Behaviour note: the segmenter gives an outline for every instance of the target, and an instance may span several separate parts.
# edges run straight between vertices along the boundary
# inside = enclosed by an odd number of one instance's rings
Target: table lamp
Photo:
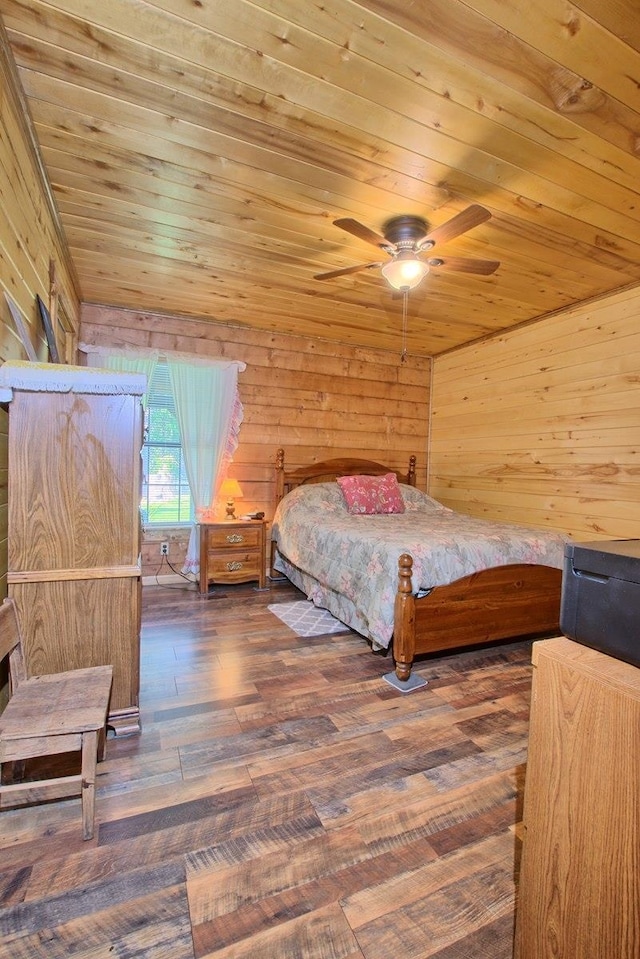
[[[223,482],[220,489],[220,496],[227,498],[226,509],[226,520],[235,520],[235,499],[242,498],[243,494],[240,485],[236,479],[226,478]]]

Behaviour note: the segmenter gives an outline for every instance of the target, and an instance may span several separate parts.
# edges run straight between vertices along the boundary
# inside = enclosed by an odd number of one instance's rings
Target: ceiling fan
[[[438,244],[444,243],[468,231],[491,217],[490,211],[478,205],[472,205],[443,224],[431,230],[427,221],[419,216],[405,215],[394,217],[385,223],[381,235],[353,219],[345,218],[334,221],[334,225],[375,246],[391,256],[391,260],[358,265],[315,275],[316,280],[327,280],[365,270],[381,267],[382,275],[394,289],[405,292],[416,287],[432,268],[442,270],[484,275],[491,275],[500,266],[499,261],[448,256],[423,258],[422,254],[429,252]]]

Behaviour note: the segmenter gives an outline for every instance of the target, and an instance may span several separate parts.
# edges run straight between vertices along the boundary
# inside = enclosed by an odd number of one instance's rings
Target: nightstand
[[[232,520],[208,524],[200,524],[200,594],[207,594],[210,583],[233,584],[257,580],[260,589],[266,588],[266,522],[262,520]]]

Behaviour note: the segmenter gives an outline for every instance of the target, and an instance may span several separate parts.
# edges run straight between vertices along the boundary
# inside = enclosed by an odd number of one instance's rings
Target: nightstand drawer
[[[260,570],[261,554],[257,552],[250,553],[239,551],[241,552],[209,553],[207,561],[207,569],[209,577],[214,580],[228,581],[236,574],[245,578],[259,578]]]
[[[226,529],[222,526],[211,527],[208,531],[208,549],[236,550],[241,549],[259,549],[261,542],[262,532],[261,525],[254,526],[245,526]]]

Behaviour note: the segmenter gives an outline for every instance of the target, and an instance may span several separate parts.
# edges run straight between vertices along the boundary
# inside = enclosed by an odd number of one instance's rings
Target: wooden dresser
[[[524,800],[524,835],[516,927],[516,959],[637,959],[640,954],[640,669],[562,637],[533,644],[534,668],[529,747]]]
[[[0,369],[2,398],[9,401],[8,542],[8,594],[15,600],[21,624],[28,672],[45,674],[98,665],[114,665],[109,721],[119,735],[140,730],[139,698],[140,570],[140,494],[142,427],[141,395],[147,382],[143,375],[50,364],[5,363]]]
[[[207,594],[210,583],[234,584],[256,580],[260,588],[266,588],[266,522],[262,520],[231,520],[208,524],[200,524],[200,594]]]

